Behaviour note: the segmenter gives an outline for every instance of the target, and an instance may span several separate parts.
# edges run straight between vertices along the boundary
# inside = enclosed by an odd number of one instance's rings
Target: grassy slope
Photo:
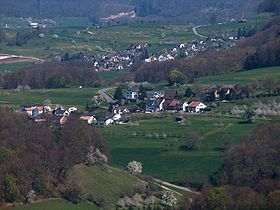
[[[51,89],[35,90],[16,92],[14,91],[0,90],[0,105],[5,105],[14,107],[22,104],[37,103],[42,104],[44,100],[49,99],[51,100],[52,104],[68,105],[75,105],[81,109],[85,109],[86,103],[92,99],[95,94],[96,96],[98,89],[96,88],[81,88],[83,89],[75,88],[64,88],[62,89]]]
[[[168,44],[168,42],[173,42],[177,43],[190,41],[194,38],[194,34],[192,33],[191,29],[183,25],[169,25],[163,29],[160,25],[154,25],[144,24],[140,25],[118,26],[99,29],[89,28],[89,31],[95,34],[91,35],[83,31],[86,27],[53,28],[45,32],[45,38],[36,37],[28,41],[28,43],[22,46],[9,46],[1,45],[1,52],[22,55],[27,55],[45,58],[61,53],[65,49],[74,49],[91,48],[92,50],[96,50],[96,46],[100,46],[103,48],[111,48],[116,51],[121,51],[127,48],[130,44],[139,43],[152,43],[151,51],[157,51],[164,48],[174,47],[174,44]],[[14,37],[19,29],[6,29],[10,37]],[[54,34],[59,35],[60,39],[51,39]],[[79,29],[82,34],[75,34]],[[162,34],[166,34],[164,38],[162,38]],[[75,45],[71,42],[75,40]]]
[[[217,24],[205,27],[201,27],[196,30],[201,34],[206,36],[209,35],[220,34],[228,32],[236,31],[236,33],[239,28],[251,28],[252,26],[261,27],[265,21],[269,19],[272,15],[273,14],[267,13],[263,13],[258,15],[250,17],[247,20],[249,21],[242,23],[232,22],[221,24]]]
[[[208,85],[221,84],[240,84],[249,83],[253,81],[253,80],[257,80],[261,81],[270,78],[278,80],[280,80],[280,67],[278,66],[276,67],[271,67],[256,69],[246,71],[231,73],[215,76],[211,76],[199,78],[198,81],[202,84]]]
[[[219,135],[226,133],[234,137],[236,142],[240,141],[240,137],[248,133],[256,124],[246,125],[239,125],[237,119],[224,118],[201,116],[200,115],[194,116],[187,116],[193,125],[187,126],[178,125],[173,118],[155,119],[141,120],[138,127],[115,126],[102,129],[103,135],[107,140],[111,149],[112,163],[113,165],[124,168],[130,160],[135,160],[143,162],[143,170],[145,174],[151,175],[169,181],[184,181],[204,183],[208,183],[208,176],[217,171],[221,166],[223,162],[223,151],[220,150],[221,145],[217,140]],[[191,132],[196,132],[204,137],[200,151],[183,151],[180,147],[185,141],[187,134]],[[177,139],[177,142],[170,152],[164,151],[164,148],[170,139]],[[146,134],[151,134],[154,136],[155,132],[161,135],[163,133],[167,134],[168,138],[148,138]],[[222,122],[223,126],[216,126],[213,124]],[[132,137],[133,133],[137,135]]]
[[[75,166],[69,173],[70,179],[79,185],[81,189],[82,195],[85,199],[88,194],[92,194],[96,197],[103,198],[105,201],[105,205],[102,209],[115,209],[115,205],[118,200],[122,195],[132,191],[132,186],[140,181],[137,177],[131,175],[121,170],[111,167],[106,169],[98,166],[88,167],[82,164]],[[25,205],[14,208],[16,210],[81,210],[91,210],[100,209],[96,207],[93,203],[85,202],[76,205],[61,199],[62,200],[46,201],[37,203],[30,205]]]
[[[70,173],[71,180],[77,183],[81,188],[84,197],[89,194],[91,194],[99,198],[103,198],[105,201],[105,209],[108,208],[113,209],[119,198],[124,194],[131,192],[134,184],[135,184],[141,181],[138,178],[127,173],[122,170],[110,167],[111,168],[104,168],[95,166],[91,167],[87,167],[84,165],[76,165]]]

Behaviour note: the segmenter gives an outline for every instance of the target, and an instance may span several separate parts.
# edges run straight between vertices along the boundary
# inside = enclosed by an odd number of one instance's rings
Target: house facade
[[[186,110],[183,110],[191,113],[198,113],[203,112],[204,109],[208,107],[207,106],[201,102],[191,102],[186,108]]]
[[[139,92],[137,88],[130,88],[126,90],[125,97],[127,100],[134,100],[138,99]]]

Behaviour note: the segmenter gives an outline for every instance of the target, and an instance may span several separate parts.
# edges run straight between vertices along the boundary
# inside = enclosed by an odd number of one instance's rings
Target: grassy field
[[[246,71],[231,73],[226,74],[222,75],[214,76],[203,77],[198,79],[198,82],[205,85],[226,84],[240,84],[249,83],[255,80],[263,81],[263,80],[272,78],[273,79],[280,80],[280,67],[278,66],[276,67],[272,67],[256,69]]]
[[[95,94],[97,95],[98,88],[81,88],[83,89],[75,88],[64,88],[62,89],[45,89],[39,90],[19,91],[21,92],[16,91],[0,90],[0,105],[5,106],[18,107],[19,105],[37,103],[42,104],[44,100],[49,99],[51,100],[52,104],[68,105],[73,105],[83,110],[85,107],[87,102],[91,100]]]
[[[228,32],[236,31],[236,33],[239,28],[248,28],[246,29],[253,27],[253,26],[258,28],[262,26],[268,19],[272,17],[272,14],[270,13],[261,13],[261,14],[247,18],[247,22],[242,23],[232,22],[220,24],[210,25],[212,26],[201,27],[196,30],[201,34],[206,36],[211,35],[220,34]]]
[[[180,125],[175,122],[175,118],[169,118],[157,119],[155,118],[139,121],[139,126],[112,126],[101,130],[111,149],[112,165],[125,168],[128,162],[132,160],[142,161],[144,174],[151,175],[168,181],[185,182],[208,183],[208,176],[216,172],[223,165],[223,150],[221,150],[221,143],[216,139],[223,134],[229,134],[235,139],[235,143],[241,141],[241,137],[248,133],[257,124],[244,125],[238,124],[238,119],[213,117],[201,115],[188,115],[187,118],[191,123],[191,125]],[[203,138],[201,147],[199,151],[186,151],[181,148],[185,141],[187,135],[192,132],[199,133]],[[170,151],[165,151],[166,146],[171,139],[176,142]],[[167,137],[161,137],[164,133]]]
[[[1,52],[20,55],[26,55],[33,56],[45,59],[49,58],[62,52],[85,49],[94,51],[103,54],[107,51],[122,51],[127,48],[130,44],[141,43],[150,43],[151,45],[150,51],[153,52],[165,48],[174,47],[178,43],[190,41],[195,37],[190,27],[182,25],[169,25],[162,27],[161,25],[149,24],[139,25],[119,26],[98,29],[94,28],[87,29],[93,34],[90,34],[85,31],[86,27],[67,27],[69,28],[60,27],[52,28],[47,31],[43,32],[45,36],[44,38],[35,37],[22,46],[7,46],[2,44],[1,48]],[[23,29],[6,29],[6,31],[9,35],[9,37],[15,37],[17,32]],[[60,37],[57,39],[53,39],[52,36],[56,34]],[[99,50],[104,48],[104,52]],[[77,33],[78,30],[81,33]]]
[[[6,71],[14,71],[19,69],[22,68],[30,66],[34,63],[32,62],[20,62],[18,63],[4,64],[0,64],[0,73]]]
[[[22,205],[11,209],[20,210],[97,210],[100,208],[98,208],[94,205],[92,203],[86,202],[79,204],[74,204],[65,200],[61,199],[58,200],[44,201],[32,204]]]

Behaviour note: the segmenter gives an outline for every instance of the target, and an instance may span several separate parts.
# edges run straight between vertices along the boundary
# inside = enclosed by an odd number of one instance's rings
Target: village
[[[123,124],[127,123],[127,118],[123,117],[132,114],[144,114],[151,115],[155,113],[168,113],[172,114],[176,113],[187,114],[201,114],[208,110],[206,105],[200,101],[184,101],[183,97],[180,96],[177,91],[173,89],[167,90],[165,92],[141,90],[142,85],[140,88],[134,87],[130,87],[125,90],[124,97],[115,92],[115,97],[116,99],[107,92],[105,92],[108,98],[101,99],[102,95],[94,97],[91,104],[88,103],[85,112],[81,112],[77,107],[73,106],[65,107],[58,105],[52,105],[49,100],[44,101],[42,105],[30,104],[32,105],[22,105],[14,111],[28,115],[34,122],[45,122],[47,118],[52,120],[50,121],[55,124],[64,124],[67,120],[68,117],[73,116],[91,125],[98,125],[107,126],[113,124]],[[184,120],[184,117],[179,117],[176,121],[181,124]],[[99,100],[103,102],[95,102]]]

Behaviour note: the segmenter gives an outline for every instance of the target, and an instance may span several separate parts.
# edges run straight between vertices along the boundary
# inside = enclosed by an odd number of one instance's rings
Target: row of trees
[[[19,200],[25,200],[32,190],[35,191],[36,195],[45,197],[57,195],[59,185],[64,184],[65,176],[67,170],[77,163],[84,162],[89,146],[97,148],[108,157],[108,149],[104,141],[96,130],[82,123],[78,120],[69,119],[63,127],[57,126],[50,127],[48,123],[44,124],[33,123],[23,115],[10,112],[8,109],[1,108],[0,113],[0,201],[11,202]],[[51,123],[51,120],[46,121]]]
[[[98,73],[91,69],[87,64],[83,63],[74,62],[54,63],[45,62],[45,63],[29,66],[31,67],[24,68],[17,71],[4,73],[2,76],[2,87],[6,89],[14,89],[20,86],[28,86],[31,88],[62,88],[72,86],[84,86],[91,87],[95,85],[97,80],[99,80],[99,76]]]

